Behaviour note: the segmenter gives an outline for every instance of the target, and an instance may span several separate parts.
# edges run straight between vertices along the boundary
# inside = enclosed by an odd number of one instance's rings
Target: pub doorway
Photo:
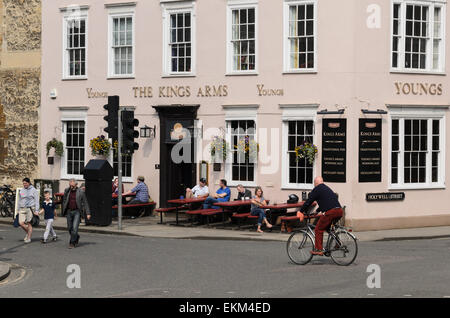
[[[154,106],[160,119],[160,206],[166,206],[167,200],[178,198],[182,195],[185,195],[185,188],[194,186],[196,181],[195,145],[194,123],[197,118],[197,111],[200,105],[177,105],[175,106]]]

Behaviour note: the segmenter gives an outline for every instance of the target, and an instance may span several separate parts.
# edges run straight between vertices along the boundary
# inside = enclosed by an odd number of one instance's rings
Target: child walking
[[[57,241],[57,236],[53,228],[53,223],[56,218],[55,210],[56,206],[51,199],[49,190],[44,192],[44,197],[45,199],[42,205],[41,209],[39,213],[40,214],[44,213],[44,218],[46,226],[46,228],[43,239],[41,239],[41,243],[45,244],[47,241],[49,235],[51,232],[53,241]]]

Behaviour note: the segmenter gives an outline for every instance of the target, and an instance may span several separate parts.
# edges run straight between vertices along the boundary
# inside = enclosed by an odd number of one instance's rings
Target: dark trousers
[[[203,207],[203,209],[217,209],[221,208],[219,206],[215,206],[214,203],[222,202],[217,199],[212,197],[208,197],[204,202]]]
[[[67,226],[70,236],[70,244],[78,244],[79,238],[78,231],[81,217],[80,215],[80,211],[78,210],[69,210],[66,217],[67,219]]]
[[[251,210],[251,215],[254,216],[258,216],[258,226],[261,226],[263,221],[266,217],[264,210],[260,208],[255,208]]]
[[[315,228],[315,246],[316,250],[323,250],[323,232],[329,228],[329,227],[332,223],[334,219],[338,219],[342,217],[343,216],[343,212],[342,208],[336,208],[325,212],[326,216],[320,216],[319,220]]]

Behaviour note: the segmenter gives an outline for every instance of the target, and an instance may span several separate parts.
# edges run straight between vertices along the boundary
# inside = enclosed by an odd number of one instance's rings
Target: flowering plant
[[[239,140],[237,144],[238,145],[233,146],[238,150],[239,153],[248,154],[252,158],[256,158],[257,154],[259,151],[259,145],[256,141],[252,139],[247,135]]]
[[[46,144],[47,156],[49,156],[49,153],[52,147],[53,148],[55,149],[55,153],[56,155],[61,157],[64,153],[64,147],[63,142],[59,141],[54,138],[51,140]]]
[[[104,135],[102,135],[97,137],[90,140],[90,146],[92,151],[92,155],[103,155],[108,156],[111,148],[111,144],[108,139],[106,139]]]
[[[311,143],[305,141],[302,145],[296,147],[295,150],[296,158],[297,160],[301,159],[306,158],[310,164],[313,164],[316,155],[318,151],[317,146]]]
[[[224,161],[226,160],[228,153],[228,144],[224,138],[218,136],[214,136],[211,142],[210,146],[210,150],[211,158],[215,159],[220,158]]]

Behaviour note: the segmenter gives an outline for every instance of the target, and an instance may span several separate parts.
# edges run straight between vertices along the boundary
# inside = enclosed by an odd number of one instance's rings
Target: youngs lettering
[[[273,89],[265,88],[265,85],[261,84],[259,84],[257,85],[258,95],[261,96],[284,96],[284,90],[282,89]]]
[[[108,93],[106,92],[101,92],[95,91],[91,88],[87,88],[86,91],[87,89],[88,98],[106,98],[108,97]]]
[[[395,89],[397,95],[429,95],[433,96],[437,95],[438,96],[442,95],[443,91],[442,84],[431,83],[411,83],[395,82]]]

